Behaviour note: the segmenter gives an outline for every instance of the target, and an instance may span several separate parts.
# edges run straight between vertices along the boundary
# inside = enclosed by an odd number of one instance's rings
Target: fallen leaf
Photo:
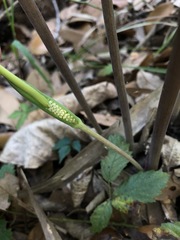
[[[78,139],[82,140],[83,138],[78,130],[76,130],[59,121],[55,119],[47,119],[38,121],[31,124],[22,128],[11,137],[7,143],[0,157],[0,162],[15,164],[19,166],[23,166],[25,168],[33,168],[31,169],[37,168],[45,163],[45,162],[50,161],[53,154],[53,150],[52,149],[56,141],[60,138],[66,137],[64,136],[69,137],[73,139]]]
[[[167,3],[162,3],[160,4],[156,7],[155,8],[148,16],[145,21],[155,21],[153,22],[159,21],[166,17],[169,17],[173,12],[174,11],[174,7],[172,3],[170,2],[165,2]],[[154,25],[148,25],[144,27],[144,28],[146,32],[146,33],[150,32]]]
[[[0,209],[3,210],[7,210],[11,203],[9,200],[10,196],[12,196],[16,197],[17,196],[17,192],[19,188],[18,182],[18,178],[13,175],[6,173],[4,177],[5,178],[0,179]]]
[[[9,118],[9,115],[19,108],[19,103],[17,99],[11,94],[9,93],[4,89],[0,88],[0,94],[1,98],[0,105],[0,123],[10,124],[10,125],[14,126],[16,125],[16,121],[12,119]]]

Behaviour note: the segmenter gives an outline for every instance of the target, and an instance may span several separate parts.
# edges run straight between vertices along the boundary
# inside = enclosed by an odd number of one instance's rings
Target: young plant
[[[53,150],[57,151],[59,156],[59,163],[61,163],[73,150],[78,153],[79,151],[80,153],[81,148],[81,144],[79,140],[71,140],[70,138],[66,137],[64,137],[64,138],[57,141],[53,148]]]
[[[31,106],[25,103],[21,103],[18,110],[15,111],[8,117],[12,119],[17,119],[17,121],[16,128],[19,129],[24,123],[28,116],[30,112],[34,111],[34,110],[38,108],[35,106]]]
[[[23,96],[27,99],[46,112],[55,118],[74,128],[77,128],[85,132],[95,138],[101,142],[107,147],[112,149],[127,159],[127,161],[133,164],[138,170],[142,170],[142,167],[129,155],[114,144],[109,141],[94,131],[92,130],[82,122],[80,118],[79,118],[68,109],[52,98],[44,94],[37,89],[26,83],[21,79],[14,75],[1,65],[0,66],[0,74],[5,77],[12,86],[14,88]]]
[[[101,172],[104,179],[109,185],[109,199],[104,202],[97,207],[94,211],[90,218],[92,226],[92,230],[95,232],[99,232],[103,229],[108,226],[112,213],[114,208],[123,213],[127,213],[131,206],[134,202],[147,203],[155,202],[155,198],[159,195],[161,191],[166,185],[169,177],[168,174],[161,171],[153,171],[153,170],[145,172],[140,171],[140,172],[131,176],[125,181],[114,189],[112,193],[111,185],[118,177],[126,166],[128,162],[123,156],[120,156],[115,152],[110,149],[107,156],[101,162]],[[121,147],[122,150],[130,155],[129,146],[125,141],[123,137],[119,135],[110,135],[109,140]]]

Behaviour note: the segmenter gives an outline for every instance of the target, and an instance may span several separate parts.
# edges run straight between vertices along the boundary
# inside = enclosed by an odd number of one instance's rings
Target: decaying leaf
[[[60,138],[66,137],[64,136],[69,137],[73,139],[83,139],[79,131],[72,128],[55,119],[47,119],[38,121],[31,124],[22,128],[12,136],[6,145],[0,157],[0,161],[6,163],[10,163],[27,168],[37,168],[43,164],[47,161],[51,161],[51,158],[53,153],[52,148],[56,141]]]
[[[17,99],[14,96],[3,89],[0,89],[0,94],[1,98],[0,105],[0,122],[2,123],[9,124],[13,126],[15,126],[16,121],[13,120],[9,118],[9,115],[13,112],[19,108],[19,103]]]
[[[162,151],[161,151],[163,162],[166,167],[170,169],[171,168],[175,167],[180,166],[180,142],[177,140],[171,137],[166,135],[165,138],[164,143],[162,147]]]
[[[72,190],[72,199],[74,207],[79,207],[82,202],[84,198],[86,192],[89,184],[91,180],[92,175],[92,171],[90,170],[93,168],[89,168],[85,170],[81,173],[80,175],[73,180],[71,184]]]
[[[6,173],[4,178],[0,179],[0,208],[1,210],[5,210],[10,206],[11,202],[9,200],[10,196],[14,196],[15,197],[17,196],[17,192],[19,188],[18,182],[18,178],[13,175]]]
[[[155,7],[155,9],[149,14],[147,19],[145,20],[150,21],[155,21],[153,22],[159,21],[164,18],[169,16],[173,13],[174,7],[172,3],[170,2],[165,2],[167,3],[162,3]],[[145,26],[145,30],[147,33],[152,29],[153,25],[148,25],[150,26]]]

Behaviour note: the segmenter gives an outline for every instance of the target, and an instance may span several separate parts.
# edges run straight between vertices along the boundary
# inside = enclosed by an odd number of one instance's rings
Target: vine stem
[[[101,142],[107,147],[112,149],[122,156],[124,157],[133,165],[139,170],[142,171],[143,169],[139,163],[129,155],[114,144],[112,143],[108,140],[94,131],[92,131],[89,127],[82,123],[82,124],[79,125],[78,128],[83,131],[90,135]]]

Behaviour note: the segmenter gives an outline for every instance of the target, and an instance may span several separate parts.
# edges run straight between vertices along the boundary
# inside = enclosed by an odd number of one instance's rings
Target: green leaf
[[[58,152],[59,156],[59,161],[60,159],[59,163],[61,163],[67,155],[71,152],[71,148],[70,145],[66,145],[66,146],[61,147]]]
[[[72,147],[75,151],[80,152],[81,148],[81,144],[79,140],[74,140],[72,143]]]
[[[98,76],[107,76],[112,74],[113,72],[112,68],[112,64],[109,64],[107,65],[101,69],[98,73]]]
[[[5,174],[8,173],[12,174],[13,176],[15,174],[14,165],[10,164],[4,164],[0,169],[0,179],[4,178]]]
[[[10,119],[14,119],[19,118],[22,113],[20,110],[17,110],[15,111],[11,114],[9,116]]]
[[[180,222],[175,222],[173,223],[163,223],[161,226],[161,227],[164,231],[169,233],[171,235],[178,238],[179,240],[180,236]]]
[[[53,150],[58,150],[67,145],[70,145],[71,144],[71,140],[67,137],[64,137],[64,138],[57,141],[53,148]]]
[[[129,162],[125,158],[114,151],[110,149],[108,152],[108,154],[101,162],[101,170],[103,178],[108,182],[112,182],[118,177],[121,172],[126,166],[128,163]],[[118,135],[111,135],[108,139],[113,143],[118,146],[124,151],[128,154],[131,155],[131,153],[129,150],[129,144],[127,144],[122,136]]]
[[[132,199],[128,199],[122,198],[118,196],[119,197],[114,198],[112,201],[112,206],[119,211],[125,213],[127,213],[130,207],[133,202]]]
[[[166,185],[169,178],[168,174],[161,171],[156,171],[153,170],[145,172],[140,172],[132,176],[125,182],[119,187],[115,189],[115,193],[114,191],[115,196],[118,196],[126,198],[145,203],[152,202],[154,202],[156,197],[160,194],[162,189],[165,188]]]
[[[6,224],[7,224],[5,220],[4,219],[0,219],[0,239],[5,240],[11,240],[12,238],[12,234],[11,230],[6,228]]]
[[[106,227],[107,227],[112,214],[112,206],[110,200],[107,200],[98,206],[94,211],[90,218],[90,219],[92,226],[92,231],[95,232],[99,232]]]
[[[19,129],[24,123],[28,116],[28,113],[21,113],[21,115],[20,115],[16,125],[16,128]]]

